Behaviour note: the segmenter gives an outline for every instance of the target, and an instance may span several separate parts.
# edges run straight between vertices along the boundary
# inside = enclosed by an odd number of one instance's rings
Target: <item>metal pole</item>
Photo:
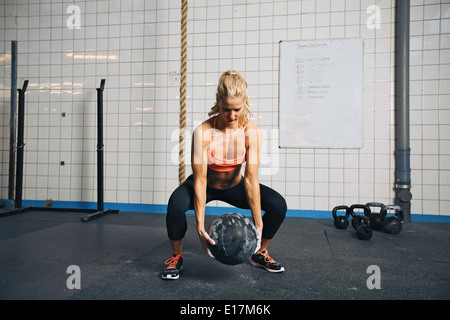
[[[107,214],[108,213],[118,213],[118,210],[112,210],[110,209],[104,210],[104,158],[103,151],[104,153],[103,136],[103,92],[106,80],[102,78],[100,86],[97,90],[97,111],[98,133],[97,156],[97,212],[87,215],[81,218],[81,221],[87,222]]]
[[[97,108],[98,113],[97,117],[98,123],[98,133],[97,156],[97,179],[98,177],[97,186],[97,211],[103,211],[104,209],[103,188],[104,190],[104,177],[103,166],[104,162],[103,153],[104,149],[103,140],[103,92],[106,80],[102,78],[100,88],[97,88]]]
[[[22,89],[17,89],[19,93],[18,116],[18,128],[17,151],[17,157],[16,180],[15,208],[17,209],[22,207],[22,197],[23,175],[23,164],[24,140],[24,106],[25,100],[24,96],[28,85],[28,80],[25,80]]]
[[[10,140],[9,163],[9,176],[8,199],[13,201],[14,197],[14,181],[15,169],[14,171],[15,163],[15,129],[16,125],[15,121],[16,117],[17,88],[17,41],[11,41],[11,83],[10,106]]]
[[[404,215],[404,222],[411,222],[411,201],[412,195],[410,191],[411,185],[410,152],[409,91],[409,63],[410,15],[410,0],[397,0],[396,52],[396,114],[396,163],[397,167],[396,171],[395,190],[396,204],[402,207]]]

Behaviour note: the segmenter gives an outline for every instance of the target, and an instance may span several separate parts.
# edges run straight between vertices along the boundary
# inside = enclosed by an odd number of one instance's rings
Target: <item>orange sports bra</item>
[[[246,155],[245,140],[245,133],[243,132],[243,128],[239,130],[237,134],[241,134],[244,139],[239,139],[235,142],[233,147],[227,146],[227,142],[222,133],[218,134],[216,140],[214,135],[215,131],[216,118],[214,118],[214,126],[212,134],[212,139],[211,143],[208,147],[207,151],[208,161],[208,168],[215,171],[220,172],[226,172],[233,171],[241,167],[242,163],[244,163]],[[237,153],[241,148],[242,152],[238,157]],[[239,149],[238,144],[241,144]]]

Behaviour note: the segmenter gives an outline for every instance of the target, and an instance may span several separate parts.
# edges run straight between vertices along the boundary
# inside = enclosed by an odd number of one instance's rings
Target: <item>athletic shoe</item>
[[[268,251],[264,250],[263,252],[253,254],[250,261],[253,266],[260,267],[266,269],[267,271],[276,273],[279,272],[284,272],[285,270],[283,266],[268,255]]]
[[[182,270],[183,264],[183,259],[182,254],[173,254],[172,257],[166,260],[165,263],[168,266],[164,268],[164,269],[161,275],[163,279],[175,280],[179,278],[180,271]]]

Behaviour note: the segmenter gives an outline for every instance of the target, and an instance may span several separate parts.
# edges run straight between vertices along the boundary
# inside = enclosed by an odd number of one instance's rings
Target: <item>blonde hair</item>
[[[225,97],[233,98],[238,97],[242,98],[244,103],[243,109],[243,113],[239,120],[239,125],[246,125],[249,119],[248,118],[251,114],[251,112],[248,101],[247,82],[238,71],[230,70],[225,72],[220,76],[217,89],[217,96],[219,100]],[[218,115],[220,110],[216,99],[216,102],[208,114],[210,117]]]

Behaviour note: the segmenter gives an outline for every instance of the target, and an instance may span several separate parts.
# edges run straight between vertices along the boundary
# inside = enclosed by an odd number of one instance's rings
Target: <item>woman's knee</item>
[[[187,181],[181,185],[174,190],[169,199],[168,204],[168,214],[173,215],[183,214],[191,208],[193,200],[193,186],[190,185],[190,181]]]
[[[171,240],[179,240],[183,238],[187,230],[186,210],[178,206],[177,201],[169,200],[169,203],[166,218],[166,225],[168,237]]]
[[[185,234],[187,229],[186,212],[191,208],[192,198],[188,183],[185,183],[177,188],[172,194],[169,199],[168,204],[167,210],[166,223],[168,234],[169,239],[174,240],[179,240],[183,238]]]
[[[261,197],[262,201],[262,208],[265,212],[263,219],[264,225],[262,237],[266,239],[272,239],[280,227],[284,220],[286,215],[287,209],[287,204],[285,199],[277,192],[273,190],[268,190],[266,195]]]
[[[167,212],[168,215],[171,216],[183,215],[187,210],[188,212],[189,208],[190,200],[185,198],[184,196],[179,196],[181,195],[174,192],[169,199],[168,203]]]
[[[280,199],[278,199],[279,204],[280,208],[280,213],[281,211],[283,215],[283,219],[286,215],[287,211],[287,203],[284,197],[280,195],[279,194]]]
[[[273,212],[277,215],[284,218],[286,214],[287,210],[287,204],[285,198],[280,194],[271,188],[264,193],[266,194],[261,196],[263,210],[266,212]]]

